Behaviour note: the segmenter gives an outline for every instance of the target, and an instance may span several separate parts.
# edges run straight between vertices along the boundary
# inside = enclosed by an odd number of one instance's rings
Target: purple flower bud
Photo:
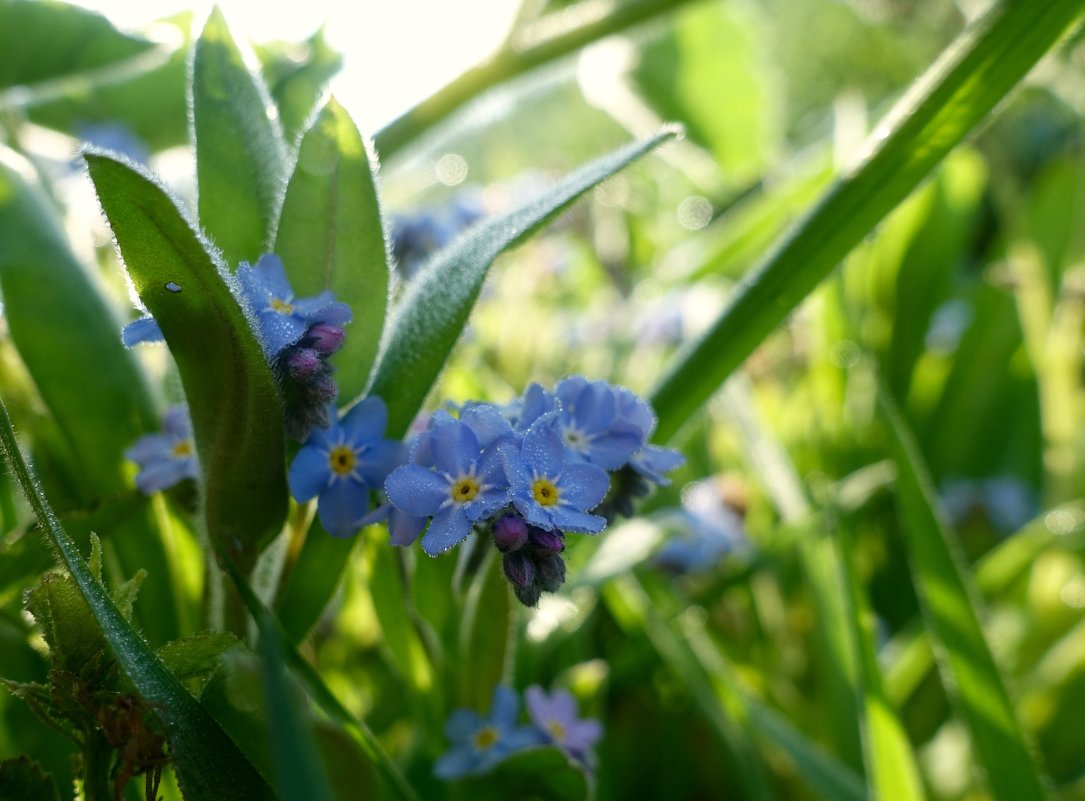
[[[320,354],[312,348],[298,348],[290,350],[286,360],[286,366],[291,378],[298,381],[304,381],[314,376],[322,365]]]
[[[310,327],[305,336],[307,343],[323,356],[328,356],[333,354],[341,348],[345,334],[343,328],[329,323],[321,322]]]
[[[529,607],[533,607],[537,605],[541,595],[541,589],[537,583],[534,583],[529,586],[522,588],[514,585],[513,588],[515,595],[522,604]]]
[[[546,530],[532,526],[530,530],[530,539],[527,547],[536,553],[546,555],[556,555],[564,551],[565,547],[563,532],[556,530]]]
[[[566,566],[562,558],[557,555],[548,555],[537,559],[534,564],[536,575],[536,582],[544,592],[556,592],[564,584],[566,577]]]
[[[334,400],[338,393],[337,385],[333,377],[330,374],[321,376],[311,383],[308,388],[316,405],[322,406],[328,402]]]
[[[536,568],[530,557],[524,551],[516,551],[505,554],[503,558],[503,567],[506,576],[514,588],[525,589],[531,586],[535,579]]]
[[[528,542],[529,534],[529,527],[525,520],[518,515],[508,514],[498,519],[494,524],[492,529],[495,545],[503,552],[517,551]]]

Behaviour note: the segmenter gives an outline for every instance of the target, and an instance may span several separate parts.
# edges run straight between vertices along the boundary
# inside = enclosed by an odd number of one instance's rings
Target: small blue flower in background
[[[269,359],[273,358],[288,347],[299,342],[312,326],[322,323],[338,327],[350,322],[351,312],[347,304],[335,301],[332,291],[325,291],[312,298],[296,299],[280,258],[273,254],[263,254],[254,266],[242,261],[236,273],[244,297],[249,303],[259,322],[262,344]]]
[[[82,123],[75,133],[83,142],[96,148],[106,149],[122,155],[134,162],[146,165],[150,158],[150,152],[147,146],[129,126],[119,121],[106,121]]]
[[[602,725],[594,719],[579,719],[576,701],[566,690],[558,689],[547,695],[539,685],[532,685],[525,692],[525,701],[532,722],[545,741],[557,747],[585,768],[590,768],[594,760],[592,749],[603,733]]]
[[[495,687],[489,718],[462,708],[453,712],[446,725],[446,733],[451,741],[451,749],[437,760],[433,771],[440,779],[451,779],[485,773],[510,754],[536,745],[540,742],[538,733],[530,727],[518,725],[519,701],[515,692],[506,686]]]
[[[746,535],[741,506],[727,496],[736,494],[737,490],[728,491],[727,484],[718,480],[708,480],[689,485],[683,491],[681,508],[668,527],[674,531],[656,554],[655,561],[663,569],[678,573],[694,573],[712,570],[729,554],[745,551],[751,547]]]
[[[939,494],[942,505],[954,525],[961,526],[970,523],[988,524],[996,533],[1004,535],[1017,531],[1040,511],[1035,491],[1019,478],[1007,474],[977,479],[953,478],[943,483]]]
[[[163,424],[164,433],[143,435],[125,452],[124,456],[141,466],[135,480],[138,488],[146,495],[172,487],[186,478],[197,478],[199,474],[191,424],[186,406],[172,406],[165,412]]]
[[[366,522],[372,492],[380,488],[390,472],[404,460],[402,443],[384,438],[387,421],[387,409],[382,399],[374,396],[357,403],[342,420],[326,428],[314,429],[290,466],[288,478],[291,493],[298,502],[304,503],[316,497],[318,501],[318,515],[327,532],[339,537],[348,537]]]
[[[606,525],[605,519],[588,511],[600,503],[606,495],[609,482],[605,471],[591,464],[579,462],[563,446],[560,436],[548,424],[548,420],[539,420],[525,435],[519,448],[506,443],[500,448],[505,474],[509,483],[512,502],[528,523],[543,529],[597,533]]]
[[[433,518],[422,540],[423,549],[430,555],[436,555],[454,546],[467,537],[475,523],[484,520],[508,503],[508,487],[495,446],[483,450],[474,431],[465,423],[450,417],[439,418],[435,415],[433,426],[428,432],[428,445],[434,469],[429,469],[418,464],[403,465],[392,472],[385,483],[386,492],[393,506],[412,516]]]
[[[419,209],[410,213],[401,213],[393,216],[390,236],[396,266],[405,279],[413,276],[432,254],[445,247],[461,232],[485,215],[481,192],[462,191],[449,203],[440,207]]]

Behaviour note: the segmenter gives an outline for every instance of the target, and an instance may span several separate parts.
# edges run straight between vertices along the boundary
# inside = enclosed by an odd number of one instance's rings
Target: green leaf
[[[653,394],[652,403],[659,416],[658,439],[665,442],[706,401],[721,383],[878,222],[914,189],[933,167],[971,131],[1030,69],[1083,16],[1084,0],[1054,0],[1045,3],[999,2],[964,33],[875,130],[857,165],[846,171],[812,211],[787,234],[746,279],[718,320],[674,365]]]
[[[315,520],[309,530],[297,559],[276,599],[275,608],[289,641],[296,644],[307,635],[338,588],[344,568],[357,541],[357,537],[349,538],[334,537],[325,531],[319,520]]]
[[[96,277],[72,252],[55,207],[50,203],[31,166],[11,151],[0,150],[0,289],[4,298],[4,314],[14,343],[41,396],[60,427],[80,469],[80,483],[89,493],[85,501],[115,494],[126,488],[123,451],[141,434],[159,427],[149,397],[146,379],[120,341],[121,321],[110,307]]]
[[[58,560],[68,571],[93,614],[122,669],[145,700],[161,709],[164,722],[168,729],[176,773],[187,801],[255,801],[274,798],[272,791],[221,728],[163,665],[126,620],[91,573],[86,562],[61,526],[22,457],[5,406],[0,402],[0,449],[33,509],[40,525],[55,547]]]
[[[281,404],[276,384],[248,322],[219,269],[169,196],[153,179],[103,154],[86,154],[89,170],[135,290],[160,326],[179,369],[193,424],[200,465],[204,512],[208,532],[216,548],[232,554],[248,570],[258,550],[278,532],[286,513],[285,455]]]
[[[295,292],[302,297],[332,289],[337,299],[350,305],[353,317],[341,350],[332,359],[342,399],[350,400],[363,393],[380,343],[388,301],[389,273],[384,232],[374,174],[375,161],[349,115],[334,99],[330,99],[313,121],[300,143],[297,161],[289,181],[273,250],[282,260]]]
[[[389,408],[388,437],[401,437],[418,411],[436,380],[467,321],[490,265],[501,252],[521,242],[583,194],[636,159],[676,134],[668,129],[649,139],[634,143],[583,166],[537,199],[507,212],[483,221],[434,257],[427,268],[413,280],[395,310],[387,345],[378,362],[370,393],[383,397]]]
[[[180,681],[185,682],[198,693],[202,690],[204,683],[220,665],[223,654],[239,644],[237,638],[231,633],[219,631],[207,631],[197,633],[169,643],[157,649],[156,654],[169,671]]]
[[[485,560],[473,580],[465,600],[462,622],[459,628],[459,689],[457,705],[465,708],[484,709],[490,702],[493,689],[502,679],[512,623],[511,594],[502,569],[502,561],[497,552],[484,543],[488,552]]]
[[[971,577],[949,529],[936,509],[933,489],[912,435],[885,387],[878,388],[878,412],[887,429],[896,466],[898,499],[913,579],[923,609],[925,625],[935,649],[944,688],[955,705],[971,737],[973,758],[985,773],[987,789],[997,801],[1043,801],[1048,798],[1045,785],[982,628],[980,607],[971,584]]]
[[[271,751],[275,764],[278,788],[283,801],[333,801],[334,797],[326,771],[322,765],[312,733],[297,704],[297,700],[288,683],[283,658],[283,644],[269,613],[262,610],[257,619],[260,636],[260,651],[267,720],[271,741]]]
[[[342,55],[327,45],[324,26],[302,43],[290,42],[278,42],[254,47],[262,64],[262,71],[279,111],[279,119],[283,127],[285,143],[294,146],[310,118],[329,80],[340,71],[343,61]]]
[[[221,251],[231,270],[242,260],[254,263],[267,248],[278,212],[282,181],[285,174],[286,152],[278,122],[268,114],[274,106],[259,74],[249,69],[217,6],[212,12],[195,47],[192,87],[193,137],[196,150],[200,225]]]
[[[50,93],[38,92],[27,100],[26,115],[30,121],[82,138],[91,125],[119,126],[133,135],[152,152],[188,144],[189,130],[187,91],[192,21],[192,13],[187,11],[153,23],[154,27],[168,31],[169,44],[163,44],[155,51],[125,64],[125,69],[103,81],[63,80]]]
[[[0,88],[19,86],[32,88],[33,84],[102,68],[131,58],[154,48],[153,42],[119,33],[103,16],[71,5],[59,3],[27,2],[23,0],[0,0],[0,30],[5,31],[4,45],[0,50]],[[4,102],[0,94],[0,106]]]
[[[508,799],[530,799],[534,801],[584,801],[589,797],[590,785],[587,776],[558,748],[548,746],[529,749],[512,754],[499,762],[491,772],[483,776],[464,780],[458,784],[462,792],[460,797],[474,801],[504,801]]]
[[[61,801],[55,782],[52,777],[45,773],[42,767],[25,755],[0,761],[0,801]]]

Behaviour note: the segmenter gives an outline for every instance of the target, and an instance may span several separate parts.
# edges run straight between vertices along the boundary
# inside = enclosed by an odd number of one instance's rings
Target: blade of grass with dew
[[[1054,0],[1040,4],[1010,0],[998,3],[960,35],[874,131],[854,167],[847,170],[814,207],[747,276],[723,313],[699,340],[680,356],[656,389],[651,401],[660,419],[656,437],[667,442],[684,422],[707,401],[724,380],[894,207],[908,195],[943,157],[980,123],[1034,65],[1085,15],[1085,0]]]
[[[923,611],[925,624],[935,650],[943,684],[969,732],[974,758],[985,774],[987,789],[997,801],[1045,801],[1048,797],[1043,778],[1013,706],[1003,678],[982,629],[980,608],[971,585],[971,574],[958,552],[953,536],[935,507],[934,492],[914,438],[883,384],[878,389],[878,413],[888,433],[890,446],[897,466],[898,501],[913,578]]]
[[[200,466],[204,515],[209,535],[219,550],[226,550],[250,570],[258,552],[277,534],[288,511],[282,412],[278,389],[258,341],[223,275],[202,241],[162,186],[153,178],[102,153],[86,153],[88,169],[136,292],[159,324],[179,370],[191,414]]]
[[[94,578],[85,560],[58,521],[22,456],[5,406],[0,401],[0,448],[9,467],[13,471],[45,534],[53,545],[58,562],[68,570],[98,622],[120,665],[137,690],[147,701],[163,710],[163,721],[168,728],[176,773],[188,801],[257,801],[276,798],[269,786],[216,722],[165,667],[122,615],[103,586]]]

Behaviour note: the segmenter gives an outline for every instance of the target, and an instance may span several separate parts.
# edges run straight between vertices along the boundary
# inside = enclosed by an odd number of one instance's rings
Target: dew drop
[[[163,287],[168,291],[174,293],[179,293],[182,291],[182,287],[178,284],[174,282],[167,282]]]

